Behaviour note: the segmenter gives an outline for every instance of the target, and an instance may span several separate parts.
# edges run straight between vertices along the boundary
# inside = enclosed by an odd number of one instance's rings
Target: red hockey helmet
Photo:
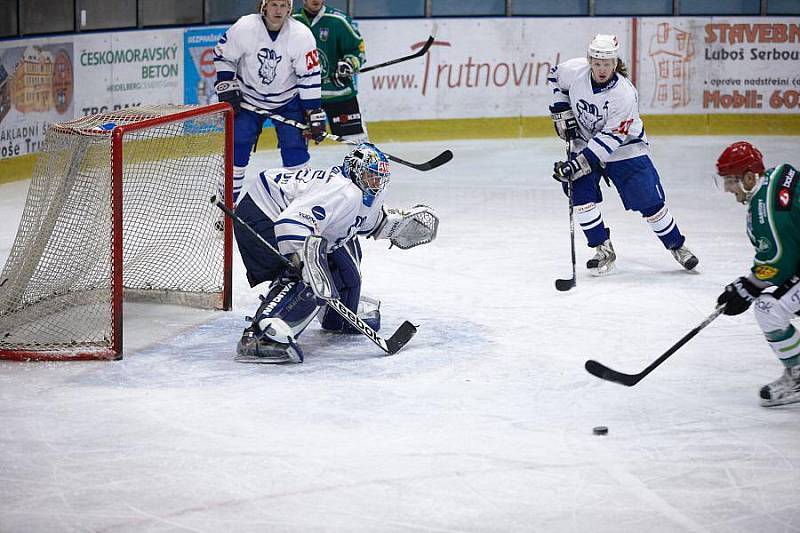
[[[762,153],[747,141],[738,141],[727,147],[722,153],[718,159],[717,164],[717,171],[719,176],[742,176],[748,171],[761,175],[765,170]]]

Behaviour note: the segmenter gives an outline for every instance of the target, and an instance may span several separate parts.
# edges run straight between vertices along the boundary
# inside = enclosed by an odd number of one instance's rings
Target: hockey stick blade
[[[572,278],[568,279],[555,279],[555,288],[559,291],[563,292],[568,291],[576,286],[576,278]]]
[[[393,161],[415,169],[421,171],[428,171],[443,165],[453,159],[453,153],[449,150],[445,150],[445,151],[436,156],[429,161],[417,164],[406,161],[390,154],[386,154],[387,158]]]
[[[591,374],[601,379],[621,384],[630,387],[636,385],[644,376],[640,374],[632,375],[619,372],[612,369],[594,360],[587,360],[585,363],[585,369]]]
[[[417,332],[417,327],[408,321],[405,321],[386,342],[387,346],[387,353],[392,356],[405,346]]]
[[[374,65],[368,66],[361,69],[358,73],[364,73],[381,68],[420,57],[424,55],[430,48],[434,42],[437,29],[435,21],[430,35],[422,47],[414,53],[398,58]]]

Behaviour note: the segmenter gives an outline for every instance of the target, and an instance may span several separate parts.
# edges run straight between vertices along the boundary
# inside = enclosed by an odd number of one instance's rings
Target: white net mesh
[[[194,108],[187,106],[161,106],[133,109],[81,118],[68,123],[52,125],[47,132],[43,152],[39,155],[16,238],[0,280],[0,357],[16,357],[29,352],[32,358],[113,357],[112,346],[120,331],[112,312],[114,301],[114,244],[122,242],[122,278],[126,298],[222,309],[225,299],[225,240],[215,224],[220,218],[218,209],[209,202],[210,197],[224,190],[225,170],[224,112],[218,108],[209,114],[175,121],[177,114]],[[122,206],[115,205],[112,175],[112,126],[134,125],[122,138]],[[122,235],[114,233],[114,218],[121,215]],[[143,129],[135,129],[151,118],[157,122]]]

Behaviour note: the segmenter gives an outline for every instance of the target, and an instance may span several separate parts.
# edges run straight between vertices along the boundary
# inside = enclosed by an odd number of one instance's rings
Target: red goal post
[[[123,350],[123,301],[162,303],[230,311],[232,300],[232,225],[210,201],[211,196],[222,195],[227,206],[232,207],[233,110],[227,103],[202,106],[167,105],[130,108],[50,125],[36,164],[16,237],[0,278],[0,359],[25,360],[121,359]]]

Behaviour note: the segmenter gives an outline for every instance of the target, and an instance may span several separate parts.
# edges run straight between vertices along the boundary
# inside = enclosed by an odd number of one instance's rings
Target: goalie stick
[[[408,321],[404,321],[391,337],[384,339],[373,329],[338,299],[333,298],[325,300],[327,305],[335,311],[390,356],[395,354],[407,344],[417,331],[417,327]],[[232,221],[250,233],[268,250],[280,258],[283,263],[294,272],[301,276],[299,269],[285,257],[279,253],[276,249],[233,211],[215,196],[211,196],[211,202],[224,212]]]
[[[388,153],[384,152],[388,159],[398,163],[420,171],[428,171],[438,167],[448,162],[454,157],[450,150],[446,150],[430,160],[422,163],[415,163],[404,160]],[[274,121],[283,123],[301,130],[306,130],[308,126],[292,119],[287,118],[256,107],[244,101],[241,105],[242,108],[264,116]],[[359,142],[347,139],[331,133],[323,132],[322,135],[326,138],[345,144],[354,145],[360,144]]]
[[[381,68],[420,57],[424,55],[432,45],[434,42],[437,29],[437,25],[434,21],[431,31],[431,33],[427,40],[418,51],[409,55],[401,57],[378,64],[365,67],[360,70],[359,73],[364,73]]]
[[[558,291],[568,291],[576,286],[576,262],[575,241],[574,218],[574,188],[572,175],[567,182],[568,192],[569,218],[570,230],[571,255],[572,267],[572,277],[569,279],[555,279],[555,286]],[[570,156],[570,141],[567,142],[566,154],[568,160]]]
[[[594,360],[587,360],[585,364],[585,368],[588,372],[597,377],[605,380],[615,382],[630,387],[634,386],[672,355],[680,348],[707,326],[723,312],[725,305],[720,305],[702,322],[683,337],[646,368],[637,374],[628,374],[616,371]]]

